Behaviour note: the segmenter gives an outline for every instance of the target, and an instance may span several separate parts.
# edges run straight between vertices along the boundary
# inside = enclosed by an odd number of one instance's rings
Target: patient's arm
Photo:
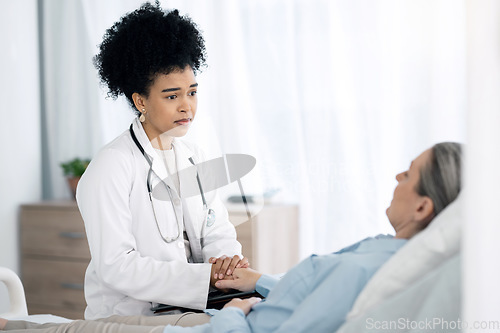
[[[259,298],[254,297],[242,300],[240,299],[234,299],[225,305],[223,309],[215,314],[211,319],[211,324],[212,332],[228,332],[251,333],[251,330],[247,321],[246,320],[246,316],[254,305],[261,301]]]
[[[249,268],[236,268],[232,275],[233,279],[220,280],[215,283],[215,286],[220,289],[236,289],[242,291],[251,291],[256,288],[256,284],[262,274],[256,271]]]
[[[295,332],[334,332],[343,323],[357,296],[372,274],[356,263],[344,262],[329,274],[315,281],[314,276],[305,279],[304,283],[314,288],[309,289],[298,284],[298,288],[293,287],[287,291],[280,290],[287,293],[289,297],[285,298],[275,294],[274,297],[268,297],[266,302],[259,304],[258,312],[253,319],[259,322],[262,330],[278,333]],[[297,304],[291,304],[294,300]]]

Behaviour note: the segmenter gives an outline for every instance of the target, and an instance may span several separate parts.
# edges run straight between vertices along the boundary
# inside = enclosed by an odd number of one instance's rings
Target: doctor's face
[[[195,116],[197,108],[197,86],[196,79],[193,71],[190,66],[186,66],[183,70],[177,70],[168,74],[158,74],[150,88],[149,97],[140,96],[143,103],[143,107],[138,107],[139,111],[145,110],[145,120],[143,123],[143,128],[151,141],[163,134],[172,137],[180,137],[186,134]]]
[[[431,149],[425,151],[414,160],[407,171],[397,174],[396,179],[398,183],[394,191],[394,195],[389,208],[387,208],[386,213],[390,222],[396,231],[411,224],[418,223],[421,216],[419,213],[419,209],[421,209],[422,197],[418,194],[416,189],[420,179],[420,170],[430,160],[431,154]]]

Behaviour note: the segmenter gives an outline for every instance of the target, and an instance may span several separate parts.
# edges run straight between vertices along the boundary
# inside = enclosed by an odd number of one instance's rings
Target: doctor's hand
[[[216,285],[215,285],[217,281],[222,280],[220,279],[219,278],[219,274],[217,273],[215,273],[215,267],[217,267],[213,264],[211,268],[210,282],[210,286],[216,288]],[[231,275],[223,275],[223,279],[233,279],[233,276]],[[224,292],[229,292],[229,290],[227,289],[219,289]]]
[[[236,307],[241,309],[244,313],[246,315],[248,314],[253,306],[261,301],[261,299],[257,297],[252,297],[243,300],[238,298],[233,299],[224,306],[224,308],[232,307]]]
[[[208,262],[213,264],[212,270],[213,278],[216,279],[223,279],[227,276],[231,276],[235,269],[236,268],[245,268],[249,267],[249,263],[247,258],[243,256],[242,260],[237,254],[231,258],[224,255],[218,258],[211,257]]]
[[[251,291],[256,288],[256,284],[262,274],[256,271],[249,268],[236,268],[232,276],[232,279],[219,280],[215,282],[215,287],[219,289],[236,289],[242,291]]]

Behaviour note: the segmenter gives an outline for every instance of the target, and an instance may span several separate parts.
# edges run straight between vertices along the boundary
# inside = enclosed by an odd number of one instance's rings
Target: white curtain
[[[246,193],[256,194],[275,188],[282,189],[275,200],[298,203],[300,211],[300,255],[328,252],[370,235],[392,232],[384,213],[395,186],[394,174],[406,168],[419,153],[437,142],[446,140],[465,141],[466,66],[465,1],[459,0],[338,0],[260,0],[244,1],[224,0],[162,1],[164,8],[178,8],[182,14],[189,14],[204,32],[208,55],[208,68],[199,75],[199,107],[197,118],[188,138],[199,143],[212,157],[224,153],[245,153],[257,157],[257,168],[242,180]],[[91,62],[106,28],[126,12],[137,8],[143,1],[131,0],[82,0],[78,1],[46,0],[45,18],[55,26],[44,34],[54,42],[46,47],[47,76],[54,75],[58,79],[47,80],[47,112],[51,114],[49,127],[53,197],[66,194],[57,163],[74,155],[94,154],[98,148],[126,129],[133,115],[123,100],[116,102],[105,100]],[[236,187],[227,190],[238,192]]]
[[[98,87],[96,87],[96,75],[91,62],[93,51],[87,37],[87,26],[82,15],[82,5],[80,1],[70,1],[46,0],[41,2],[42,19],[41,26],[43,32],[42,41],[43,54],[42,101],[43,125],[42,151],[44,155],[44,163],[43,170],[44,174],[43,193],[45,199],[69,197],[70,193],[67,183],[63,176],[60,164],[76,157],[87,158],[91,156],[94,146],[102,144],[102,135],[97,118],[101,110],[98,109],[99,103]]]
[[[27,0],[25,1],[0,1],[2,8],[0,12],[0,43],[2,50],[0,54],[0,62],[2,66],[2,73],[0,77],[0,98],[4,103],[2,110],[2,129],[0,133],[0,199],[0,267],[7,267],[19,273],[19,228],[19,205],[40,200],[41,196],[41,184],[40,121],[39,66],[38,51],[37,0]],[[10,304],[7,290],[4,284],[0,282],[0,313],[8,312]]]

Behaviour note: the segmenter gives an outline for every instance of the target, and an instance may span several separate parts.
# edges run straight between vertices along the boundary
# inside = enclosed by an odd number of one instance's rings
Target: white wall
[[[0,55],[0,62],[2,66],[2,73],[0,77],[0,95],[2,120],[0,134],[0,200],[0,266],[8,267],[19,273],[18,228],[18,221],[19,205],[23,203],[37,201],[41,199],[41,165],[40,142],[40,117],[38,39],[38,33],[37,0],[14,1],[0,0],[0,44],[2,48]],[[8,301],[5,288],[2,284],[0,288],[0,314],[8,308]]]

